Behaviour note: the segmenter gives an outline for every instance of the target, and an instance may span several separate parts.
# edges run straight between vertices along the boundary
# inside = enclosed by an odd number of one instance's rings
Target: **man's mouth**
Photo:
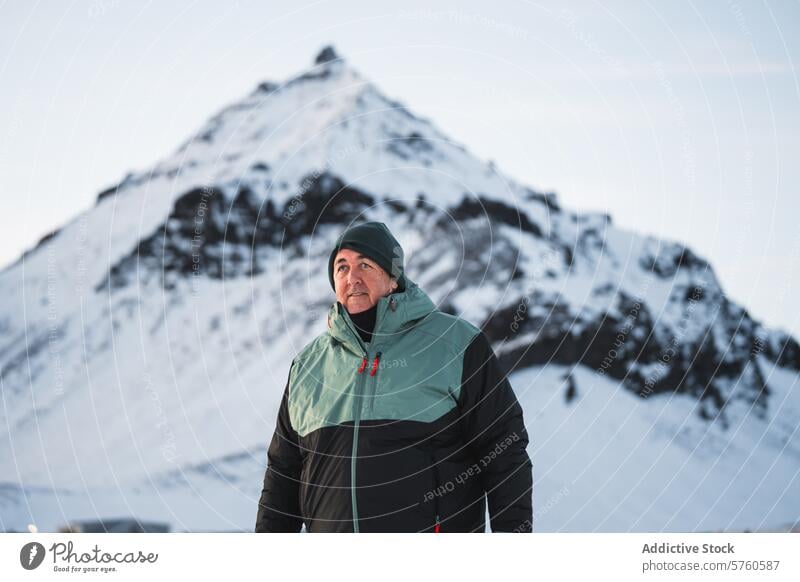
[[[352,293],[348,296],[351,297],[363,295],[367,295],[367,293],[363,292],[354,292],[356,293]]]

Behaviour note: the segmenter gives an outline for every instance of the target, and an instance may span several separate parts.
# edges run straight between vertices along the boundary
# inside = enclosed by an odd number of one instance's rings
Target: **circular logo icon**
[[[45,549],[43,545],[37,542],[30,542],[23,546],[20,552],[20,562],[23,568],[27,570],[32,570],[38,567],[44,559],[45,555]]]

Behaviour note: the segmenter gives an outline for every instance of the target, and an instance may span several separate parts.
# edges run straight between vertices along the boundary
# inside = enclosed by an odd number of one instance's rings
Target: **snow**
[[[725,430],[717,423],[704,423],[695,412],[696,402],[685,396],[641,398],[604,377],[582,367],[571,370],[577,385],[578,398],[570,404],[565,403],[564,367],[546,366],[512,374],[511,381],[522,404],[532,442],[529,449],[534,466],[535,507],[548,507],[535,523],[536,531],[594,532],[758,530],[800,519],[800,483],[797,458],[764,442],[763,437],[771,431],[771,424],[748,417],[740,426]],[[796,374],[775,385],[784,390],[797,382]],[[800,400],[794,393],[793,406]]]

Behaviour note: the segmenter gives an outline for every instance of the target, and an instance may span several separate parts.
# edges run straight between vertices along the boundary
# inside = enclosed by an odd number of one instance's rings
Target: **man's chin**
[[[369,309],[372,307],[367,300],[359,300],[357,301],[349,300],[346,306],[348,313],[353,314],[360,313]]]

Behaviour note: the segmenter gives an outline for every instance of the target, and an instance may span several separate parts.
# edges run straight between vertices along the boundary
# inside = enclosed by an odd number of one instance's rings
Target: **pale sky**
[[[618,226],[683,242],[712,263],[727,295],[748,309],[754,318],[800,335],[800,227],[800,163],[800,2],[724,2],[438,2],[341,2],[135,2],[128,0],[15,1],[0,3],[0,265],[8,265],[44,234],[92,205],[99,191],[118,182],[130,170],[143,170],[173,151],[219,109],[248,93],[262,80],[281,81],[309,66],[319,49],[328,43],[391,98],[399,100],[480,156],[494,160],[500,170],[534,188],[556,192],[566,208],[609,212]]]

